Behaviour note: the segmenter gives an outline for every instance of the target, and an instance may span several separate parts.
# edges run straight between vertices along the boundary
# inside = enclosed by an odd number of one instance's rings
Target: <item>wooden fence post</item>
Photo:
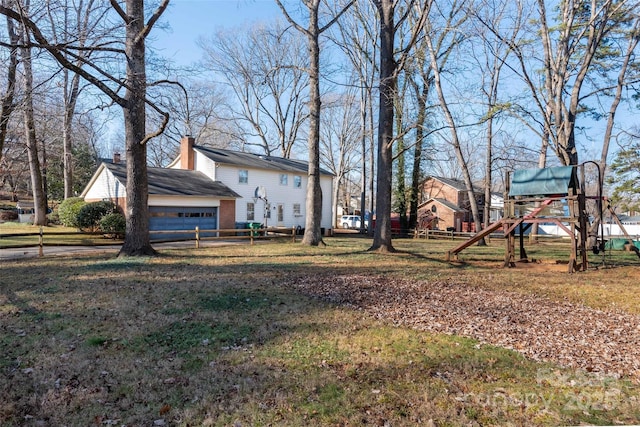
[[[44,227],[40,226],[39,233],[39,251],[38,255],[39,257],[43,257],[43,248],[44,244],[43,239],[43,228]]]
[[[296,227],[292,227],[292,243],[296,243]]]
[[[196,226],[195,230],[196,242],[196,249],[200,248],[200,239],[199,226]]]

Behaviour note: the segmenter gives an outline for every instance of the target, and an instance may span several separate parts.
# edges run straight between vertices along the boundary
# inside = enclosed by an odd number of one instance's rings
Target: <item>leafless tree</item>
[[[340,191],[344,186],[344,180],[357,169],[358,162],[362,155],[359,151],[360,134],[359,129],[359,121],[360,113],[357,100],[356,90],[353,89],[342,94],[336,95],[334,99],[327,99],[324,107],[320,132],[321,136],[320,140],[321,166],[334,173],[334,181],[332,203],[332,225],[336,228],[337,212]]]
[[[513,42],[518,38],[523,26],[523,22],[529,14],[524,11],[524,6],[522,2],[509,0],[484,0],[472,6],[472,21],[476,32],[475,37],[480,45],[479,54],[471,55],[477,66],[481,82],[480,89],[484,103],[484,114],[482,118],[485,128],[485,141],[486,145],[484,179],[484,201],[483,224],[486,228],[490,224],[491,198],[493,179],[493,157],[494,141],[501,115],[509,108],[509,100],[502,101],[501,90],[503,70],[511,52],[509,46],[491,32],[486,29],[487,24],[494,28],[506,27],[511,33],[503,35]],[[478,245],[486,244],[483,238]]]
[[[382,252],[390,252],[395,251],[392,244],[391,221],[391,195],[393,166],[394,120],[394,100],[396,95],[398,74],[402,71],[410,51],[414,46],[418,37],[422,32],[428,3],[412,0],[403,3],[402,7],[392,0],[372,0],[378,11],[380,30],[380,95],[378,121],[378,144],[376,214],[376,223],[373,242],[369,250],[376,250]],[[406,44],[400,48],[396,57],[396,34],[407,20],[415,7],[418,11],[419,19],[415,20],[409,30]],[[398,11],[399,17],[395,19]]]
[[[276,153],[286,158],[290,157],[298,144],[304,127],[308,119],[307,94],[309,79],[305,71],[309,63],[309,55],[304,46],[304,39],[296,32],[279,21],[267,26],[261,24],[251,27],[220,31],[208,38],[199,40],[199,46],[204,50],[204,63],[215,73],[214,78],[230,88],[237,103],[226,103],[225,107],[229,109],[232,119],[241,124],[243,144],[247,147],[255,146],[268,155]]]
[[[365,223],[366,209],[373,213],[375,205],[374,190],[375,162],[375,134],[374,113],[375,101],[374,97],[377,73],[379,28],[376,24],[376,8],[371,2],[356,2],[337,23],[332,40],[345,54],[357,79],[356,85],[359,89],[359,95],[361,152],[360,208],[361,212],[361,232],[365,232]],[[369,192],[369,205],[366,204],[367,196],[367,188]],[[373,228],[369,227],[368,231],[372,236]]]
[[[6,139],[9,120],[15,108],[14,100],[16,88],[16,75],[18,63],[18,46],[20,39],[20,35],[16,32],[16,28],[12,19],[6,17],[6,25],[8,41],[5,47],[9,50],[9,55],[7,63],[6,78],[6,86],[2,98],[2,102],[0,114],[0,160],[2,159],[4,144]],[[12,6],[13,0],[2,0],[2,6]]]
[[[302,244],[316,246],[322,243],[321,225],[322,213],[322,192],[320,184],[320,128],[321,116],[320,73],[320,35],[330,28],[352,4],[356,0],[350,0],[334,14],[329,15],[327,21],[321,24],[320,19],[320,10],[321,0],[306,0],[302,1],[308,12],[307,26],[303,26],[293,19],[280,0],[275,0],[289,23],[306,37],[309,56],[309,63],[306,70],[309,80],[309,117],[310,115],[308,138],[308,180],[306,198],[306,207],[305,230]]]
[[[46,189],[38,149],[38,141],[36,133],[34,105],[34,87],[33,64],[31,41],[29,32],[23,29],[20,52],[20,62],[22,63],[23,75],[23,100],[22,102],[23,120],[30,172],[34,209],[34,217],[33,224],[43,226],[47,223],[46,215],[48,206]],[[28,14],[30,7],[30,1],[28,0],[22,6],[23,10]],[[43,158],[46,159],[46,154],[43,154]]]
[[[93,0],[83,0],[71,2],[64,0],[63,3],[53,2],[45,2],[46,14],[52,33],[51,37],[54,44],[58,45],[72,43],[77,47],[77,59],[66,52],[62,52],[68,61],[74,63],[77,67],[82,68],[92,52],[91,47],[97,47],[105,35],[103,31],[98,32],[97,30],[109,9],[106,3]],[[73,169],[73,145],[74,141],[72,130],[77,106],[83,87],[81,76],[67,68],[62,68],[61,84],[63,92],[64,111],[62,124],[63,136],[63,161],[64,199],[74,196]]]
[[[126,64],[125,76],[121,76],[105,68],[101,68],[98,63],[86,59],[85,66],[90,68],[91,72],[69,60],[67,55],[75,59],[81,59],[77,52],[84,50],[73,43],[57,45],[50,40],[41,29],[43,22],[32,20],[30,16],[24,13],[24,9],[0,6],[0,13],[23,24],[30,35],[30,46],[35,46],[48,52],[60,65],[79,74],[87,81],[92,84],[123,110],[125,131],[127,179],[126,188],[126,237],[119,254],[129,256],[152,255],[156,253],[150,244],[149,231],[147,161],[146,143],[164,130],[167,114],[156,105],[148,101],[146,94],[149,83],[146,76],[145,49],[145,40],[168,5],[169,0],[163,0],[146,21],[144,0],[126,0],[123,5],[116,0],[110,0],[112,11],[125,28],[124,49],[119,48],[113,43],[106,42],[98,50],[120,56]],[[161,128],[147,135],[145,115],[147,105],[166,117]],[[124,95],[119,94],[120,88],[124,88]]]

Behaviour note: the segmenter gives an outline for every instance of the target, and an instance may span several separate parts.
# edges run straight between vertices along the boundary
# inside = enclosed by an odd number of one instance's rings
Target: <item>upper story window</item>
[[[242,169],[238,171],[238,183],[241,184],[247,184],[248,182],[248,170],[247,170]]]
[[[286,174],[280,174],[280,185],[284,185],[284,186],[288,185],[288,175]]]
[[[302,182],[301,176],[296,175],[296,176],[293,177],[293,187],[296,188],[301,188],[301,180]]]

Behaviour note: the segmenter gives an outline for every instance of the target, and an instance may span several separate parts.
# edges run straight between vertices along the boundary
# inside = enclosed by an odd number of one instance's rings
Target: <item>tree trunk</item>
[[[618,75],[615,94],[610,107],[607,119],[607,124],[604,137],[600,160],[598,164],[598,187],[597,216],[590,226],[588,231],[589,239],[587,243],[588,248],[596,245],[598,234],[598,230],[603,220],[602,216],[603,204],[603,189],[609,148],[615,121],[615,116],[618,106],[621,101],[623,92],[625,85],[625,76],[627,72],[631,58],[635,50],[639,40],[636,36],[640,23],[640,19],[635,19],[633,27],[634,31],[630,32],[629,41],[622,65]]]
[[[401,233],[404,235],[408,227],[408,221],[406,213],[407,209],[406,194],[405,169],[405,154],[404,137],[399,137],[396,142],[396,151],[398,156],[397,160],[396,177],[396,186],[397,208],[399,215]],[[403,118],[401,102],[395,102],[398,107],[395,119],[396,123],[396,129],[402,129],[402,124]]]
[[[46,213],[47,215],[47,200],[43,182],[43,177],[38,152],[35,126],[33,100],[33,78],[31,52],[29,47],[21,48],[24,73],[24,121],[26,140],[31,180],[34,209],[34,219],[33,224],[43,226],[47,224]],[[28,46],[28,38],[25,31],[25,45]]]
[[[63,127],[63,170],[64,192],[64,198],[66,199],[74,196],[73,191],[73,158],[72,149],[73,145],[72,128],[72,124],[75,113],[75,109],[79,95],[79,77],[76,73],[71,80],[71,84],[70,89],[67,82],[70,71],[65,69],[65,85],[64,89],[65,105]]]
[[[145,39],[142,35],[144,27],[144,2],[140,0],[127,0],[126,3],[129,20],[126,27],[127,85],[123,108],[125,128],[126,158],[127,177],[126,190],[126,235],[119,256],[140,256],[157,254],[150,244],[149,231],[147,159],[146,147],[144,143],[146,134],[145,117],[146,78],[145,59]]]
[[[363,85],[360,91],[360,105],[361,147],[362,151],[361,166],[361,189],[360,200],[361,220],[360,233],[364,234],[367,230],[365,222],[366,210],[366,202],[367,166],[367,161],[366,157],[367,151],[367,131],[366,133],[367,125],[367,101],[366,94],[367,92]]]
[[[421,175],[420,170],[423,147],[424,127],[426,120],[426,101],[428,93],[428,84],[426,80],[422,82],[422,87],[414,82],[414,88],[416,92],[417,108],[416,141],[414,151],[412,175],[412,182],[410,194],[410,204],[409,227],[416,228],[418,219],[418,207],[420,191],[420,181]]]
[[[318,5],[309,8],[309,26],[307,34],[310,58],[309,71],[309,80],[310,96],[309,105],[310,123],[308,139],[309,160],[306,205],[306,213],[305,232],[302,243],[306,245],[317,246],[322,243],[321,223],[322,217],[322,192],[320,184],[320,118],[321,102],[319,82],[319,59],[320,51],[318,35]]]
[[[434,77],[435,88],[437,93],[440,105],[445,117],[445,120],[450,129],[451,137],[451,145],[453,146],[457,161],[462,173],[472,214],[472,219],[475,225],[476,232],[479,232],[481,227],[479,215],[479,212],[467,161],[464,157],[461,146],[455,120],[449,108],[442,86],[440,69],[437,61],[436,54],[431,39],[426,38],[426,40],[431,60],[431,66]]]
[[[378,130],[378,163],[377,177],[376,220],[373,243],[369,250],[376,250],[382,252],[394,252],[395,250],[392,244],[391,215],[392,161],[392,149],[394,118],[394,98],[396,94],[396,70],[397,64],[394,59],[394,40],[395,36],[394,13],[394,2],[390,0],[376,0],[375,3],[378,9],[380,22],[380,84]]]
[[[7,17],[7,31],[11,45],[13,46],[10,50],[7,68],[7,85],[5,93],[2,98],[2,103],[0,115],[0,161],[4,150],[4,143],[6,139],[9,119],[15,108],[14,101],[16,78],[16,73],[18,61],[18,50],[17,46],[19,42],[19,36],[16,34],[13,20]]]

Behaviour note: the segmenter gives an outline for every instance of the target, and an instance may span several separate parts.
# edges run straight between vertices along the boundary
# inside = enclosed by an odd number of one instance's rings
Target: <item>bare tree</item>
[[[499,28],[508,22],[506,26],[511,33],[505,35],[513,45],[523,26],[523,20],[529,15],[524,12],[523,2],[508,0],[505,1],[484,1],[479,4],[474,4],[472,14],[474,18],[473,23],[478,24],[476,29],[478,38],[481,45],[481,53],[473,56],[479,71],[481,82],[480,88],[485,104],[485,113],[483,119],[485,126],[485,140],[486,146],[484,180],[484,200],[483,224],[486,228],[490,224],[491,198],[493,179],[493,151],[495,135],[500,114],[508,109],[509,102],[501,102],[500,91],[502,80],[502,73],[511,51],[508,44],[504,43],[490,31],[485,30],[487,25],[493,28]],[[484,238],[477,244],[486,245]]]
[[[374,140],[375,128],[373,121],[375,80],[377,75],[378,35],[379,27],[375,25],[375,6],[368,2],[356,2],[345,14],[343,18],[337,21],[337,35],[331,37],[332,41],[344,52],[357,78],[357,86],[359,90],[360,124],[361,152],[360,208],[361,212],[361,233],[365,232],[365,219],[367,207],[373,213],[375,204],[374,193],[375,160],[375,144]],[[369,191],[370,206],[366,205],[367,193],[367,187]],[[372,235],[374,229],[370,226],[367,231]]]
[[[455,0],[448,4],[447,10],[441,10],[442,3],[432,3],[436,8],[434,15],[445,17],[443,22],[429,19],[427,23],[427,33],[426,42],[431,64],[431,68],[434,76],[434,86],[445,121],[448,126],[449,137],[447,138],[453,149],[466,187],[468,200],[476,230],[480,230],[481,226],[479,210],[468,160],[464,153],[460,133],[460,124],[450,109],[450,101],[445,93],[442,75],[443,66],[441,61],[446,61],[447,56],[441,55],[432,41],[436,39],[448,39],[448,43],[440,46],[446,50],[450,50],[461,43],[466,37],[461,25],[469,18],[464,0],[459,1]]]
[[[149,231],[147,160],[146,143],[163,131],[163,127],[151,134],[146,133],[145,107],[148,105],[165,117],[164,126],[167,115],[156,105],[149,102],[146,96],[147,85],[145,55],[145,41],[157,21],[168,6],[169,0],[162,0],[149,19],[145,20],[144,0],[126,0],[123,8],[117,0],[110,0],[111,7],[125,28],[124,51],[107,43],[100,47],[100,51],[122,56],[126,65],[126,72],[123,78],[100,67],[97,63],[86,60],[85,65],[89,66],[94,74],[79,67],[68,59],[66,55],[78,59],[78,51],[83,50],[74,44],[57,45],[45,36],[40,27],[43,23],[34,21],[20,9],[0,5],[0,13],[23,24],[32,37],[33,45],[45,50],[62,66],[79,74],[122,108],[124,117],[126,149],[127,182],[126,187],[126,237],[119,254],[129,256],[152,255],[156,253],[150,244]],[[118,93],[119,89],[124,87],[125,91],[124,96]]]
[[[108,9],[106,3],[91,0],[72,2],[65,0],[62,5],[50,2],[46,4],[49,27],[53,30],[52,37],[53,43],[58,44],[72,43],[77,46],[76,58],[65,52],[63,53],[67,59],[81,69],[92,53],[91,46],[95,47],[100,43],[104,33],[97,34],[96,29],[103,20]],[[64,108],[62,129],[63,133],[63,164],[64,198],[72,197],[74,185],[73,180],[73,138],[72,129],[79,98],[83,88],[80,75],[66,68],[61,70]]]
[[[2,159],[3,149],[7,134],[9,119],[15,108],[14,100],[16,87],[16,74],[18,62],[18,45],[20,40],[20,36],[16,31],[13,20],[7,17],[6,20],[7,28],[8,43],[5,47],[9,49],[9,55],[6,76],[6,87],[2,98],[2,102],[0,114],[0,160]],[[2,0],[2,6],[11,6],[14,0]]]
[[[555,15],[550,15],[543,0],[537,0],[537,32],[540,36],[540,45],[532,44],[536,39],[529,37],[517,41],[511,40],[498,29],[489,27],[512,51],[518,63],[518,72],[531,94],[531,98],[540,118],[541,136],[541,154],[539,163],[543,168],[548,145],[552,147],[561,163],[567,165],[579,164],[576,142],[576,125],[579,114],[589,111],[584,108],[588,98],[609,90],[609,86],[599,77],[611,70],[605,64],[619,56],[618,52],[610,45],[635,16],[640,3],[614,0],[585,0],[560,3]],[[542,85],[538,84],[537,74],[543,73]],[[542,51],[542,58],[538,57],[537,52]],[[528,117],[532,117],[530,112],[526,112]]]
[[[321,26],[320,21],[320,8],[321,0],[302,0],[308,12],[308,20],[306,28],[301,25],[292,18],[280,0],[275,0],[288,22],[300,32],[306,36],[309,55],[309,64],[306,69],[309,79],[309,108],[310,120],[308,138],[308,155],[309,161],[306,200],[306,212],[305,231],[302,243],[311,246],[316,246],[322,243],[321,225],[322,213],[322,193],[320,183],[320,121],[321,107],[320,84],[320,35],[333,25],[346,10],[352,5],[355,0],[351,0]]]
[[[245,151],[246,146],[242,131],[236,120],[229,114],[229,110],[225,106],[231,96],[223,85],[202,81],[181,79],[177,81],[167,81],[161,90],[150,95],[156,103],[164,106],[171,116],[164,133],[148,143],[149,164],[158,167],[164,167],[174,159],[179,151],[180,139],[186,135],[192,135],[199,145],[206,145],[215,147]],[[149,122],[155,127],[160,127],[163,117],[151,113],[148,117]]]
[[[225,104],[235,120],[245,132],[241,136],[246,147],[257,146],[269,156],[275,152],[288,159],[300,141],[300,136],[308,119],[308,110],[306,104],[309,98],[305,93],[309,86],[309,78],[305,71],[309,63],[309,55],[305,48],[303,38],[279,21],[270,26],[256,25],[248,29],[240,27],[234,31],[220,31],[207,39],[200,39],[199,44],[205,55],[204,61],[231,90],[237,102]]]
[[[422,31],[428,6],[427,2],[422,3],[416,0],[409,0],[400,8],[393,0],[372,0],[378,11],[379,16],[380,34],[380,95],[378,121],[378,158],[376,208],[376,224],[373,243],[370,249],[382,252],[393,252],[391,225],[391,196],[393,165],[394,119],[394,100],[396,93],[398,75],[403,68],[409,53]],[[419,19],[415,21],[410,29],[406,44],[399,49],[399,55],[396,59],[396,46],[395,42],[396,34],[415,7],[418,11]],[[400,11],[400,17],[396,20],[396,9]]]
[[[606,53],[602,49],[608,43],[607,39],[613,31],[629,19],[640,4],[614,0],[566,2],[561,2],[558,13],[559,23],[548,23],[546,7],[544,0],[538,0],[540,33],[542,38],[545,80],[543,92],[545,109],[545,120],[556,153],[563,164],[568,165],[578,164],[578,156],[575,139],[576,119],[581,106],[583,86],[589,74]]]
[[[34,207],[34,219],[33,224],[44,226],[47,222],[46,216],[47,212],[47,197],[44,179],[38,149],[35,121],[34,104],[33,100],[34,96],[33,69],[32,50],[28,31],[22,31],[22,36],[20,54],[23,71],[23,121],[25,132],[25,137],[29,164]],[[23,10],[29,13],[30,5],[30,1],[28,0],[22,6]],[[47,155],[43,154],[43,160]]]
[[[357,167],[357,163],[361,156],[359,149],[360,136],[359,127],[359,120],[360,114],[357,101],[357,97],[352,90],[336,96],[336,99],[330,100],[323,109],[322,124],[320,130],[321,136],[320,141],[321,165],[334,174],[334,181],[332,203],[332,225],[336,227],[338,201],[340,192],[344,185],[344,181]]]

